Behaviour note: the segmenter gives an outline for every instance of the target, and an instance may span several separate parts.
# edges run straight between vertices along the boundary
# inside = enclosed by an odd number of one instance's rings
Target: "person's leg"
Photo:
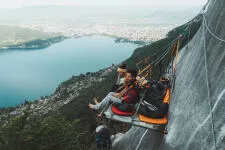
[[[114,92],[110,92],[106,95],[108,96],[109,95],[113,95],[117,93]],[[96,97],[94,99],[94,103],[97,104],[99,103]]]
[[[96,140],[96,150],[101,150],[101,145],[99,140]]]
[[[108,104],[111,100],[113,103],[121,103],[122,101],[122,100],[113,96],[115,93],[113,92],[109,92],[111,93],[107,93],[109,94],[99,103],[95,105],[93,105],[93,109],[97,110],[100,109],[104,108],[107,104],[108,106]]]
[[[110,95],[109,98],[111,102],[116,103],[122,103],[122,100],[119,98],[113,97],[115,96]]]
[[[117,94],[114,92],[109,92],[107,96],[109,95],[113,96],[112,95]]]
[[[107,105],[110,100],[109,97],[113,95],[114,94],[116,93],[113,92],[109,92],[107,95],[102,101],[95,105],[93,105],[93,109],[98,110],[98,109],[102,109],[103,107]]]

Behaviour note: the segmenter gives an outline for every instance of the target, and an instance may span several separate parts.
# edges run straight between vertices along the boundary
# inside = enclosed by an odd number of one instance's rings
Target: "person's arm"
[[[114,90],[115,93],[119,93],[120,92],[125,88],[124,85],[122,85],[118,87],[117,88],[116,90]]]
[[[120,77],[121,79],[120,75],[118,75],[116,83],[116,85],[120,85]]]

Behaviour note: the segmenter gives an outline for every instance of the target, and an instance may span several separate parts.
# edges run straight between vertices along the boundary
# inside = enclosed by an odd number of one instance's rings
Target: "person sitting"
[[[126,76],[126,70],[127,72],[126,68],[126,64],[123,64],[119,66],[117,70],[118,76],[116,83],[113,85],[111,91],[114,92],[118,92],[121,90],[117,90],[123,85],[124,81],[124,77]]]
[[[105,107],[111,102],[114,104],[125,104],[123,103],[130,104],[136,104],[139,99],[139,92],[136,88],[135,82],[137,73],[136,70],[129,69],[126,74],[124,82],[124,88],[121,92],[117,93],[113,92],[108,93],[108,95],[100,102],[97,101],[97,99],[94,99],[95,105],[94,105],[90,103],[89,104],[90,109],[97,110],[102,109]]]

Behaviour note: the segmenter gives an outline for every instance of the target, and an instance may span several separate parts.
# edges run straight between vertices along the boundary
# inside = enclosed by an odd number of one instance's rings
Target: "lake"
[[[102,36],[90,36],[72,39],[68,39],[44,49],[26,50],[14,50],[0,51],[0,107],[14,106],[22,103],[26,100],[31,100],[40,99],[40,97],[52,94],[60,83],[68,79],[73,75],[77,75],[88,72],[94,72],[112,65],[112,63],[117,64],[129,57],[130,57],[137,45],[130,43],[115,43],[113,38]]]

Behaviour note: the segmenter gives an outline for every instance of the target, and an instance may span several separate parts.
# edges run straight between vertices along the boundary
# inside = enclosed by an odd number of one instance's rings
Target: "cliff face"
[[[225,118],[224,114],[225,106],[225,42],[218,39],[225,39],[225,0],[211,0],[208,5],[205,15],[206,20],[201,27],[192,40],[188,44],[188,48],[187,46],[182,49],[179,54],[179,58],[176,75],[177,75],[175,88],[172,94],[171,103],[169,110],[168,134],[166,136],[156,132],[136,127],[132,127],[127,133],[123,135],[119,141],[113,145],[114,149],[129,150],[138,148],[139,150],[156,149],[221,149],[225,149]],[[211,34],[215,33],[216,37]],[[210,29],[212,33],[208,30]]]

